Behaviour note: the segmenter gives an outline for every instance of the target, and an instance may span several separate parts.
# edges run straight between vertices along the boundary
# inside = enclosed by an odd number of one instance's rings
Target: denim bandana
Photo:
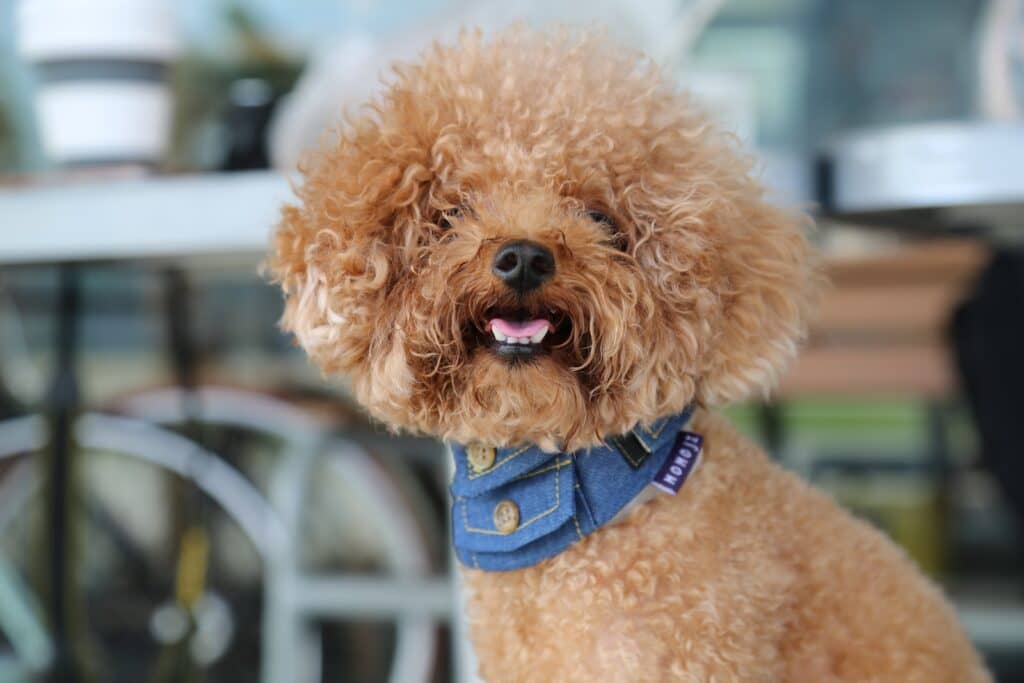
[[[453,539],[456,555],[463,565],[490,571],[505,571],[531,566],[556,555],[610,521],[651,483],[670,492],[677,490],[696,462],[701,437],[682,431],[693,413],[690,407],[681,413],[655,421],[650,425],[639,425],[627,434],[610,439],[604,445],[571,453],[546,452],[535,446],[492,449],[473,445],[450,444],[456,468],[451,486]]]

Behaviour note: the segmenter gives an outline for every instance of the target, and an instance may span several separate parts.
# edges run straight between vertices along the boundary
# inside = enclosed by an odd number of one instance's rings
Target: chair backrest
[[[809,395],[902,395],[935,398],[950,395],[956,386],[948,344],[948,326],[952,312],[986,259],[987,249],[978,243],[963,240],[940,240],[902,246],[877,256],[836,258],[826,261],[826,271],[831,284],[812,324],[810,341],[789,373],[783,379],[776,396],[790,398]]]

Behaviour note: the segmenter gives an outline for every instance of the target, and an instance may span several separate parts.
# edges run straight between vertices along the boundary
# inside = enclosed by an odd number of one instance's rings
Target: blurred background
[[[282,297],[260,277],[259,265],[296,161],[341,115],[373,92],[386,65],[469,23],[492,30],[517,20],[609,25],[614,36],[649,52],[749,148],[774,196],[812,211],[832,284],[803,355],[771,399],[731,408],[733,419],[778,459],[890,534],[946,589],[1001,681],[1024,681],[1024,463],[1017,428],[1024,416],[1016,391],[1024,382],[1024,0],[607,0],[511,3],[457,0],[0,0],[0,681],[469,681],[471,664],[461,631],[446,523],[446,459],[439,443],[389,436],[352,406],[343,383],[321,377],[276,326]]]

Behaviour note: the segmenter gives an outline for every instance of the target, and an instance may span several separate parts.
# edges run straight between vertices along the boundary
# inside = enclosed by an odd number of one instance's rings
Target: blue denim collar
[[[598,447],[571,452],[547,452],[531,445],[488,450],[482,459],[478,450],[459,444],[450,444],[456,470],[451,484],[453,541],[458,561],[467,566],[496,572],[532,566],[559,553],[610,521],[649,484],[672,453],[677,434],[687,425],[693,411],[689,408],[680,413],[637,428]]]

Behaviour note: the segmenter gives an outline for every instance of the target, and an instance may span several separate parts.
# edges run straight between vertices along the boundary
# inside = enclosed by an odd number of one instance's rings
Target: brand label
[[[670,454],[655,476],[652,483],[661,490],[673,495],[677,493],[698,462],[702,451],[703,437],[692,432],[681,431],[677,437]]]

